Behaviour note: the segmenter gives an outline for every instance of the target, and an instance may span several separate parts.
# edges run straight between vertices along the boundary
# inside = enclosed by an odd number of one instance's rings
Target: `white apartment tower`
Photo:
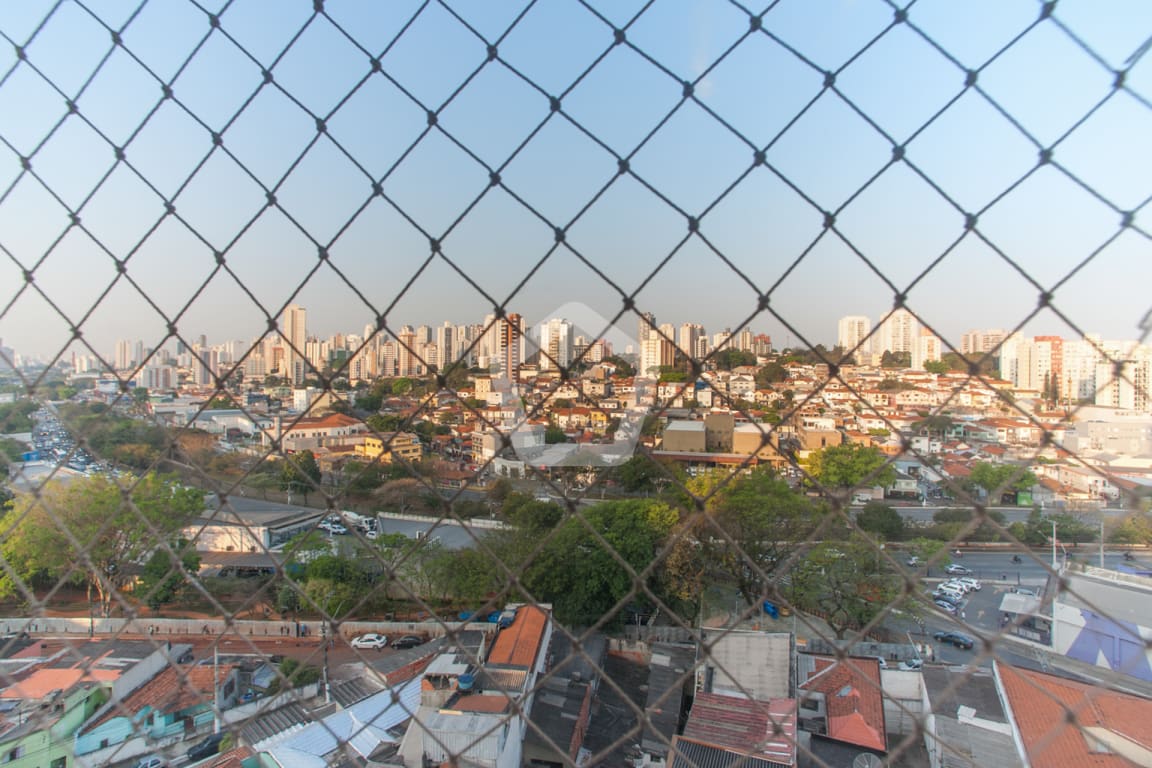
[[[881,354],[884,352],[912,354],[914,345],[919,336],[919,323],[913,314],[906,309],[901,308],[893,311],[881,322],[878,334],[878,342],[879,348],[873,347],[873,352]]]
[[[846,353],[855,355],[858,359],[867,356],[870,352],[872,342],[869,338],[872,328],[871,320],[865,316],[844,316],[838,322],[837,344]]]

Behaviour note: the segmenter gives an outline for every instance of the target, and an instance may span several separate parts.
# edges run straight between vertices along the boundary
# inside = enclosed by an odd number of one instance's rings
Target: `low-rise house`
[[[97,766],[142,755],[210,729],[218,711],[235,705],[239,691],[238,667],[234,665],[205,666],[169,666],[120,700],[109,701],[76,734],[75,746],[77,762],[87,766]]]

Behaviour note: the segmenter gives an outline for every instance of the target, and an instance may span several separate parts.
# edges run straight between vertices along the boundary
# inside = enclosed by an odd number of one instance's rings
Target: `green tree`
[[[156,540],[170,540],[204,511],[203,491],[182,487],[159,475],[149,474],[139,479],[125,496],[119,484],[102,475],[49,483],[38,497],[28,494],[19,496],[4,517],[4,527],[11,526],[0,547],[0,554],[11,569],[0,574],[0,594],[12,596],[18,589],[13,575],[26,582],[37,577],[53,580],[67,577],[95,591],[103,615],[109,615],[114,599],[122,594],[135,575],[131,568],[153,550]]]
[[[926,361],[924,364],[924,370],[927,372],[937,374],[944,374],[950,371],[951,368],[948,362],[943,360],[937,360],[935,361]]]
[[[756,354],[729,347],[716,352],[711,358],[713,363],[721,370],[731,370],[734,368],[742,366],[755,366],[757,362]]]
[[[1126,516],[1112,532],[1109,538],[1110,542],[1120,544],[1152,544],[1152,520],[1146,512],[1138,512]]]
[[[366,419],[366,425],[375,432],[383,434],[383,433],[394,432],[406,427],[404,418],[394,414],[373,414]]]
[[[866,503],[857,515],[856,520],[861,529],[869,532],[884,541],[900,541],[904,536],[906,528],[906,522],[896,509],[879,501],[873,501]]]
[[[996,464],[989,462],[977,462],[972,468],[969,478],[970,483],[986,491],[993,503],[999,503],[1003,494],[1031,489],[1037,482],[1036,476],[1029,469],[1009,464]]]
[[[634,366],[618,355],[612,355],[602,361],[612,366],[616,369],[615,375],[621,377],[630,378],[636,375],[636,370]]]
[[[302,494],[306,505],[309,492],[318,488],[321,478],[321,471],[311,450],[302,450],[285,457],[282,469],[281,480],[281,489],[290,494],[295,493]]]
[[[911,357],[910,352],[896,352],[886,351],[882,354],[881,361],[881,367],[888,369],[900,369],[910,367],[911,361]]]
[[[134,592],[142,594],[149,607],[155,610],[175,600],[188,583],[183,573],[194,575],[199,571],[201,559],[194,546],[186,538],[179,538],[169,544],[170,549],[162,547],[156,549],[145,564]]]
[[[768,388],[770,385],[787,381],[789,377],[789,373],[787,368],[776,361],[772,361],[761,367],[757,371],[755,375],[756,384],[758,388]]]
[[[723,486],[718,485],[727,475],[722,472],[705,473],[690,480],[687,488],[698,498],[706,498],[705,507],[709,519],[702,522],[696,536],[714,570],[736,586],[748,604],[753,604],[764,591],[764,578],[771,578],[781,563],[814,528],[818,516],[809,499],[793,490],[788,483],[768,469],[759,468],[746,475],[739,476]]]
[[[858,628],[868,623],[898,598],[899,582],[886,573],[886,562],[866,540],[855,537],[847,541],[815,545],[798,563],[791,575],[791,584],[788,590],[790,599],[800,609],[817,613],[823,617],[839,639],[843,639],[849,629]]]
[[[402,397],[410,393],[413,389],[414,384],[412,380],[406,377],[400,377],[393,380],[391,386],[391,394]]]
[[[562,622],[585,625],[598,620],[633,590],[633,581],[628,571],[617,559],[621,559],[637,572],[644,570],[652,560],[662,539],[675,524],[677,516],[675,511],[663,503],[638,500],[605,502],[585,509],[582,516],[570,518],[559,526],[539,556],[528,567],[523,581],[534,595],[553,603],[557,618]],[[611,551],[600,542],[601,537]]]
[[[501,477],[491,483],[486,493],[487,499],[491,502],[502,504],[505,500],[513,491],[513,485],[509,479]]]
[[[562,428],[555,425],[549,424],[546,428],[544,438],[546,444],[552,444],[568,442],[568,437]]]
[[[825,487],[845,489],[863,486],[889,486],[895,478],[895,470],[878,448],[852,443],[816,450],[808,457],[807,464],[808,471],[815,480]]]

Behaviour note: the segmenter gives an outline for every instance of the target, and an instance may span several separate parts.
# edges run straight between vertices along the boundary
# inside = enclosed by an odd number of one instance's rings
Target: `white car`
[[[318,526],[318,528],[334,535],[344,535],[348,534],[348,530],[343,524],[326,521],[321,522]]]
[[[379,650],[388,646],[388,638],[384,635],[373,633],[368,633],[354,638],[350,643],[351,647],[357,649],[375,649]]]
[[[960,579],[954,579],[942,584],[943,586],[959,590],[965,594],[974,590],[974,587],[970,584]]]
[[[982,585],[980,581],[973,577],[962,577],[954,580],[955,583],[964,585],[971,591],[979,591],[982,589]]]

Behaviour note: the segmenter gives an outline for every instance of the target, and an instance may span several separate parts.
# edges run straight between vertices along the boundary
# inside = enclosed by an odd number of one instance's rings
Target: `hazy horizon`
[[[838,318],[862,313],[877,322],[903,291],[909,308],[957,348],[966,330],[1017,327],[1050,290],[1053,304],[1023,326],[1023,333],[1139,339],[1151,274],[1152,58],[1138,53],[1152,31],[1152,5],[1060,2],[1052,19],[1041,20],[1038,2],[916,2],[900,24],[884,2],[843,1],[776,3],[753,31],[748,14],[729,2],[655,2],[541,3],[528,7],[471,3],[327,3],[318,15],[311,4],[210,3],[220,28],[190,2],[147,2],[137,16],[113,2],[88,4],[99,20],[74,3],[26,2],[0,10],[0,30],[11,45],[0,57],[0,339],[21,354],[49,359],[70,344],[72,324],[101,355],[122,338],[158,346],[171,319],[184,339],[252,340],[288,302],[307,307],[309,334],[357,333],[383,313],[390,326],[478,322],[498,303],[536,323],[571,301],[612,319],[629,295],[658,321],[768,333],[776,347],[835,342]],[[612,27],[626,28],[626,42],[616,46]],[[123,46],[113,46],[106,26],[120,31]],[[1095,61],[1057,22],[1103,59]],[[1052,163],[1038,166],[1041,148],[1051,149]],[[158,79],[170,83],[174,99],[164,99]],[[619,324],[629,332],[637,323],[631,311]],[[769,296],[771,314],[758,310],[761,293]]]

